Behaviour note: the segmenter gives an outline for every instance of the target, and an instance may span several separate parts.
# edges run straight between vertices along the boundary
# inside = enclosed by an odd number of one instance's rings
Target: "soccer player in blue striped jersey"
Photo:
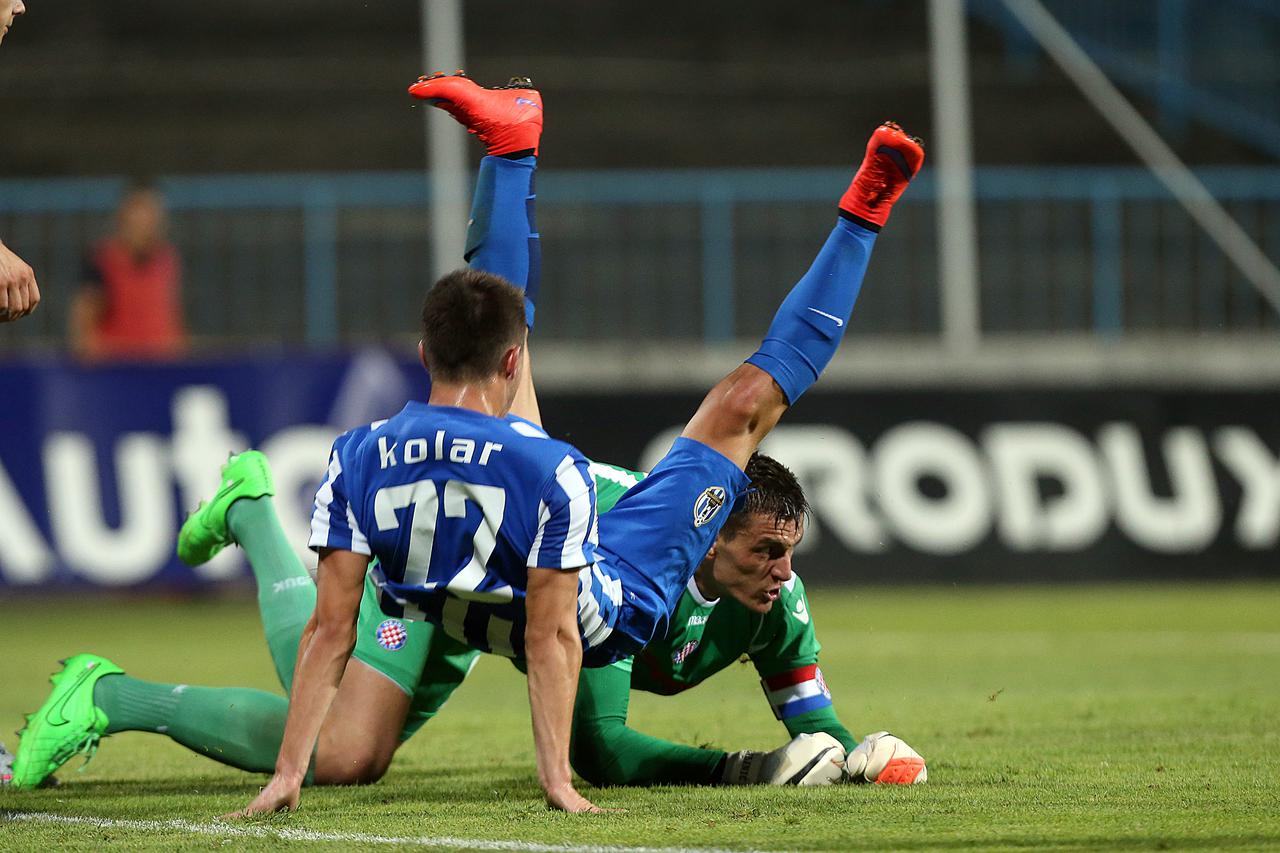
[[[502,278],[473,271],[453,273],[436,284],[424,303],[422,359],[433,380],[429,405],[410,404],[399,416],[340,437],[317,502],[312,541],[321,553],[316,611],[301,643],[288,719],[274,778],[243,814],[296,807],[313,748],[351,652],[363,580],[371,556],[379,557],[384,611],[427,619],[485,650],[510,652],[526,661],[539,778],[550,805],[574,812],[596,809],[572,787],[568,761],[569,728],[579,665],[603,666],[631,655],[665,632],[677,603],[749,481],[742,470],[760,442],[832,359],[853,308],[876,234],[923,160],[921,143],[889,122],[873,133],[862,165],[840,203],[838,223],[812,266],[783,302],[759,351],[713,388],[666,457],[642,483],[627,492],[597,529],[593,484],[581,459],[547,438],[505,418],[523,390],[532,397],[524,336],[514,330],[515,301],[504,296]],[[487,91],[458,76],[439,75],[413,85],[411,94],[446,108],[489,145],[489,155],[515,161],[536,155],[542,115],[540,94],[525,85]],[[579,478],[589,497],[584,506],[577,493]],[[515,490],[526,490],[537,502],[512,496]],[[477,463],[488,450],[491,468]]]
[[[318,492],[310,542],[319,552],[317,607],[301,641],[284,736],[273,779],[245,812],[268,812],[296,806],[321,726],[334,699],[355,642],[354,629],[370,561],[377,556],[381,594],[405,617],[447,624],[460,609],[459,628],[482,649],[517,653],[525,660],[539,777],[549,804],[571,812],[594,809],[572,786],[568,757],[569,729],[583,645],[578,612],[580,574],[589,578],[596,563],[597,527],[594,484],[582,454],[524,421],[507,419],[525,371],[525,311],[522,293],[502,278],[477,270],[459,270],[444,277],[430,290],[423,304],[421,358],[432,380],[428,403],[410,402],[395,417],[347,432],[335,441],[327,474]],[[468,603],[483,603],[491,625],[521,624],[521,649],[504,647],[512,632],[467,631]]]

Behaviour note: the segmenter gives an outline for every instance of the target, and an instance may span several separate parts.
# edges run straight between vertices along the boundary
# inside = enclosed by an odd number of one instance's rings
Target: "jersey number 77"
[[[404,568],[403,583],[430,591],[445,590],[461,598],[485,602],[504,603],[513,601],[512,587],[505,583],[482,590],[481,586],[489,575],[487,565],[495,547],[506,509],[507,495],[503,487],[446,480],[442,490],[436,480],[422,479],[411,483],[380,488],[374,495],[375,524],[380,532],[393,531],[401,526],[399,511],[412,507],[412,526]],[[431,571],[437,538],[446,543],[471,541],[470,559],[462,566],[452,565],[438,566],[434,576]],[[468,513],[468,503],[479,509]]]

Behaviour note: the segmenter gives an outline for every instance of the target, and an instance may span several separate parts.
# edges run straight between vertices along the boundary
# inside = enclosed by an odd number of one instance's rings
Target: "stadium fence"
[[[830,225],[833,200],[848,179],[848,169],[811,169],[552,172],[539,175],[539,226],[543,237],[544,283],[538,327],[540,340],[709,343],[754,337],[766,326],[780,294],[802,273]],[[428,183],[418,172],[174,177],[160,182],[172,212],[171,233],[184,258],[186,309],[197,342],[211,349],[280,343],[325,347],[410,338],[418,301],[430,278]],[[1279,319],[1146,170],[1134,168],[986,168],[977,169],[983,335],[1073,335],[1119,340],[1154,334],[1229,338],[1275,334]],[[110,214],[125,182],[119,179],[0,180],[0,234],[37,269],[47,294],[68,293],[79,281],[85,249],[110,229]],[[925,173],[904,199],[879,244],[852,328],[859,335],[940,338],[934,184]],[[1280,169],[1266,166],[1204,169],[1197,174],[1271,257],[1280,257]],[[48,299],[44,311],[7,331],[0,346],[9,352],[62,346],[68,299]]]

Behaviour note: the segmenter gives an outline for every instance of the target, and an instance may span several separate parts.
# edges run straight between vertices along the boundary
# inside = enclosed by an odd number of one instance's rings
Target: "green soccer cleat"
[[[273,478],[265,455],[258,451],[250,450],[230,457],[221,470],[221,487],[211,500],[202,503],[183,523],[178,536],[177,553],[180,559],[189,566],[198,566],[210,560],[233,540],[227,526],[227,512],[234,502],[242,498],[256,498],[274,495]]]
[[[12,786],[21,789],[40,787],[53,773],[78,753],[91,758],[108,724],[107,716],[94,704],[94,687],[99,679],[109,674],[123,674],[123,670],[105,658],[90,654],[80,654],[65,660],[63,670],[50,676],[53,689],[43,705],[33,714],[27,715],[26,726],[18,732],[20,740],[12,769]]]

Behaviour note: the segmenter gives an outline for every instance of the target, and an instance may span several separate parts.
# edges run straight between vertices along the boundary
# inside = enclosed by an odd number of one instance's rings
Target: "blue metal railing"
[[[1190,119],[1207,124],[1258,150],[1280,158],[1280,5],[1270,0],[1043,0],[1046,6],[1099,65],[1119,83],[1154,100],[1162,129],[1177,140],[1184,138]],[[1039,49],[999,0],[968,0],[973,15],[1002,29],[1011,64],[1025,74],[1036,65]]]
[[[848,168],[824,169],[546,172],[539,177],[539,218],[544,240],[544,289],[539,334],[550,338],[693,339],[713,341],[755,336],[766,326],[780,294],[806,267],[832,220],[832,203],[849,178]],[[412,333],[416,303],[429,281],[428,186],[420,173],[359,173],[171,178],[160,183],[172,212],[174,237],[185,258],[187,316],[196,335],[220,341],[279,341],[320,346]],[[984,332],[1092,332],[1109,337],[1137,331],[1274,331],[1277,319],[1147,171],[1133,168],[980,168],[976,174]],[[3,348],[60,342],[68,294],[76,286],[82,252],[107,226],[122,180],[0,181],[0,234],[37,268],[48,296],[44,310],[5,331]],[[865,333],[939,335],[934,185],[926,171],[906,195],[879,244],[853,327]],[[1280,168],[1217,168],[1198,173],[1272,258],[1280,257]]]

